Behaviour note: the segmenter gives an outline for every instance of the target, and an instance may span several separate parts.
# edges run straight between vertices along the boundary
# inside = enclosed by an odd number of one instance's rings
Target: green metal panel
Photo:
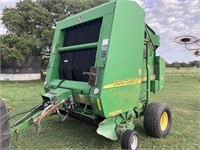
[[[54,89],[59,87],[61,88],[74,90],[72,91],[84,94],[89,94],[90,86],[87,82],[81,82],[75,81],[77,82],[65,80],[63,81],[58,79],[54,79],[50,84],[50,87]]]
[[[71,95],[72,97],[72,91],[67,89],[60,88],[56,88],[56,89],[46,93],[42,95],[43,99],[43,100],[47,102],[48,101],[54,100],[55,101],[59,101],[69,98]]]
[[[96,43],[92,43],[79,45],[72,46],[64,47],[59,48],[58,51],[62,52],[63,51],[70,51],[83,49],[88,48],[96,48],[98,43],[94,42]]]
[[[165,61],[162,57],[156,56],[155,59],[155,66],[154,64],[155,69],[156,81],[158,82],[154,83],[155,87],[156,86],[158,87],[154,89],[157,89],[157,91],[153,91],[154,93],[161,89],[165,86]],[[156,84],[157,83],[157,86]]]
[[[98,77],[99,78],[97,86],[93,87],[91,87],[90,93],[93,104],[94,109],[95,113],[101,116],[104,116],[103,113],[102,105],[100,97],[102,86],[104,78],[104,69],[106,62],[107,57],[101,57],[101,53],[103,48],[103,44],[104,40],[110,39],[111,32],[113,21],[114,13],[112,13],[105,15],[103,18],[102,26],[99,40],[98,45],[97,55],[96,58],[96,62],[95,66],[100,67]],[[100,90],[98,94],[94,94],[95,87],[96,88],[98,88]]]
[[[115,1],[114,1],[107,3],[96,7],[86,11],[80,13],[65,19],[57,23],[57,24],[56,28],[59,29],[64,29],[64,28],[79,24],[83,23],[87,21],[102,17],[103,16],[113,12],[115,7]]]
[[[158,60],[159,58],[159,72],[160,72],[159,76],[159,80],[160,84],[159,85],[159,89],[162,89],[165,85],[165,72],[166,68],[164,67],[166,67],[166,63],[164,59],[161,57],[157,57]]]
[[[117,115],[130,110],[134,108],[137,104],[139,99],[141,84],[140,85],[141,80],[141,76],[139,73],[142,68],[143,58],[144,30],[144,11],[133,1],[125,1],[119,0],[116,4],[111,36],[109,40],[109,45],[106,63],[103,80],[103,83],[101,95],[101,101],[103,109],[104,115],[105,117],[109,117]],[[109,84],[112,87],[107,88]]]
[[[105,19],[107,20],[107,18],[106,16],[113,12],[115,7],[115,1],[113,1],[108,3],[107,3],[97,7],[78,14],[71,17],[65,19],[57,23],[52,46],[50,59],[49,64],[47,70],[47,75],[45,81],[45,90],[48,91],[51,85],[50,86],[50,82],[54,79],[59,79],[59,74],[58,67],[59,69],[60,56],[59,51],[68,50],[73,50],[82,48],[86,46],[89,46],[86,44],[79,46],[62,47],[63,45],[64,37],[64,33],[63,29],[79,24],[98,18],[105,16]],[[93,43],[91,44],[88,45],[94,47],[95,45],[99,45],[95,43]],[[104,24],[108,22],[106,21],[105,21],[104,20]]]
[[[92,105],[92,102],[90,100],[90,96],[88,95],[78,93],[74,92],[73,93],[74,98],[77,103],[80,103],[88,105]]]
[[[50,83],[53,79],[57,79],[59,78],[59,74],[58,69],[60,60],[60,56],[56,50],[56,49],[58,46],[58,41],[62,41],[64,36],[63,35],[62,33],[61,35],[61,30],[56,29],[55,31],[53,43],[52,46],[53,44],[52,48],[49,62],[47,69],[47,75],[46,75],[44,87],[46,92],[48,91],[50,87]]]

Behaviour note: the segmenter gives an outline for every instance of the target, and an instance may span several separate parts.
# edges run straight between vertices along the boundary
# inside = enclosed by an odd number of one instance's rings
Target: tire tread
[[[154,137],[160,138],[166,136],[168,134],[171,127],[171,123],[172,121],[171,116],[171,112],[168,106],[164,103],[156,102],[158,103],[152,103],[147,106],[144,115],[144,129],[147,134],[148,135]],[[160,126],[160,117],[164,110],[165,111],[166,111],[168,115],[169,120],[168,121],[168,125],[165,131],[161,131]]]

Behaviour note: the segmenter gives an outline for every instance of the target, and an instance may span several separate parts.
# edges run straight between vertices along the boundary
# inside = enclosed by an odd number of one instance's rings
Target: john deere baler
[[[97,126],[97,133],[111,140],[117,140],[121,137],[121,145],[122,149],[137,149],[139,140],[137,132],[134,129],[134,120],[139,117],[144,116],[144,129],[147,134],[154,137],[165,137],[169,132],[171,124],[171,115],[169,107],[165,104],[161,103],[151,103],[150,93],[155,93],[165,86],[165,61],[160,57],[156,55],[156,50],[159,45],[159,37],[145,22],[144,11],[136,2],[128,0],[118,0],[109,2],[76,15],[72,16],[57,23],[55,32],[47,74],[44,85],[46,93],[42,95],[43,103],[37,107],[13,125],[11,131],[12,134],[19,133],[19,131],[34,123],[40,129],[40,120],[48,114],[54,112],[58,114],[62,120],[69,116]]]

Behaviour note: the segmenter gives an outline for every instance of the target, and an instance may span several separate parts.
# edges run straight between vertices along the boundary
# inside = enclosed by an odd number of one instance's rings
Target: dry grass
[[[200,76],[200,68],[182,68],[178,69],[174,68],[167,68],[166,70],[166,74],[170,75],[171,74],[177,75],[184,74],[192,74],[196,75],[199,74]]]

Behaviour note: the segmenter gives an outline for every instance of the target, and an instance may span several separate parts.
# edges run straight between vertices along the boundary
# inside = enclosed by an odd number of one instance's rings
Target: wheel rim
[[[131,148],[132,150],[136,150],[138,143],[138,139],[137,135],[133,135],[131,139]]]
[[[167,127],[168,123],[168,116],[167,112],[163,112],[162,116],[161,114],[160,123],[160,127],[163,132]]]

